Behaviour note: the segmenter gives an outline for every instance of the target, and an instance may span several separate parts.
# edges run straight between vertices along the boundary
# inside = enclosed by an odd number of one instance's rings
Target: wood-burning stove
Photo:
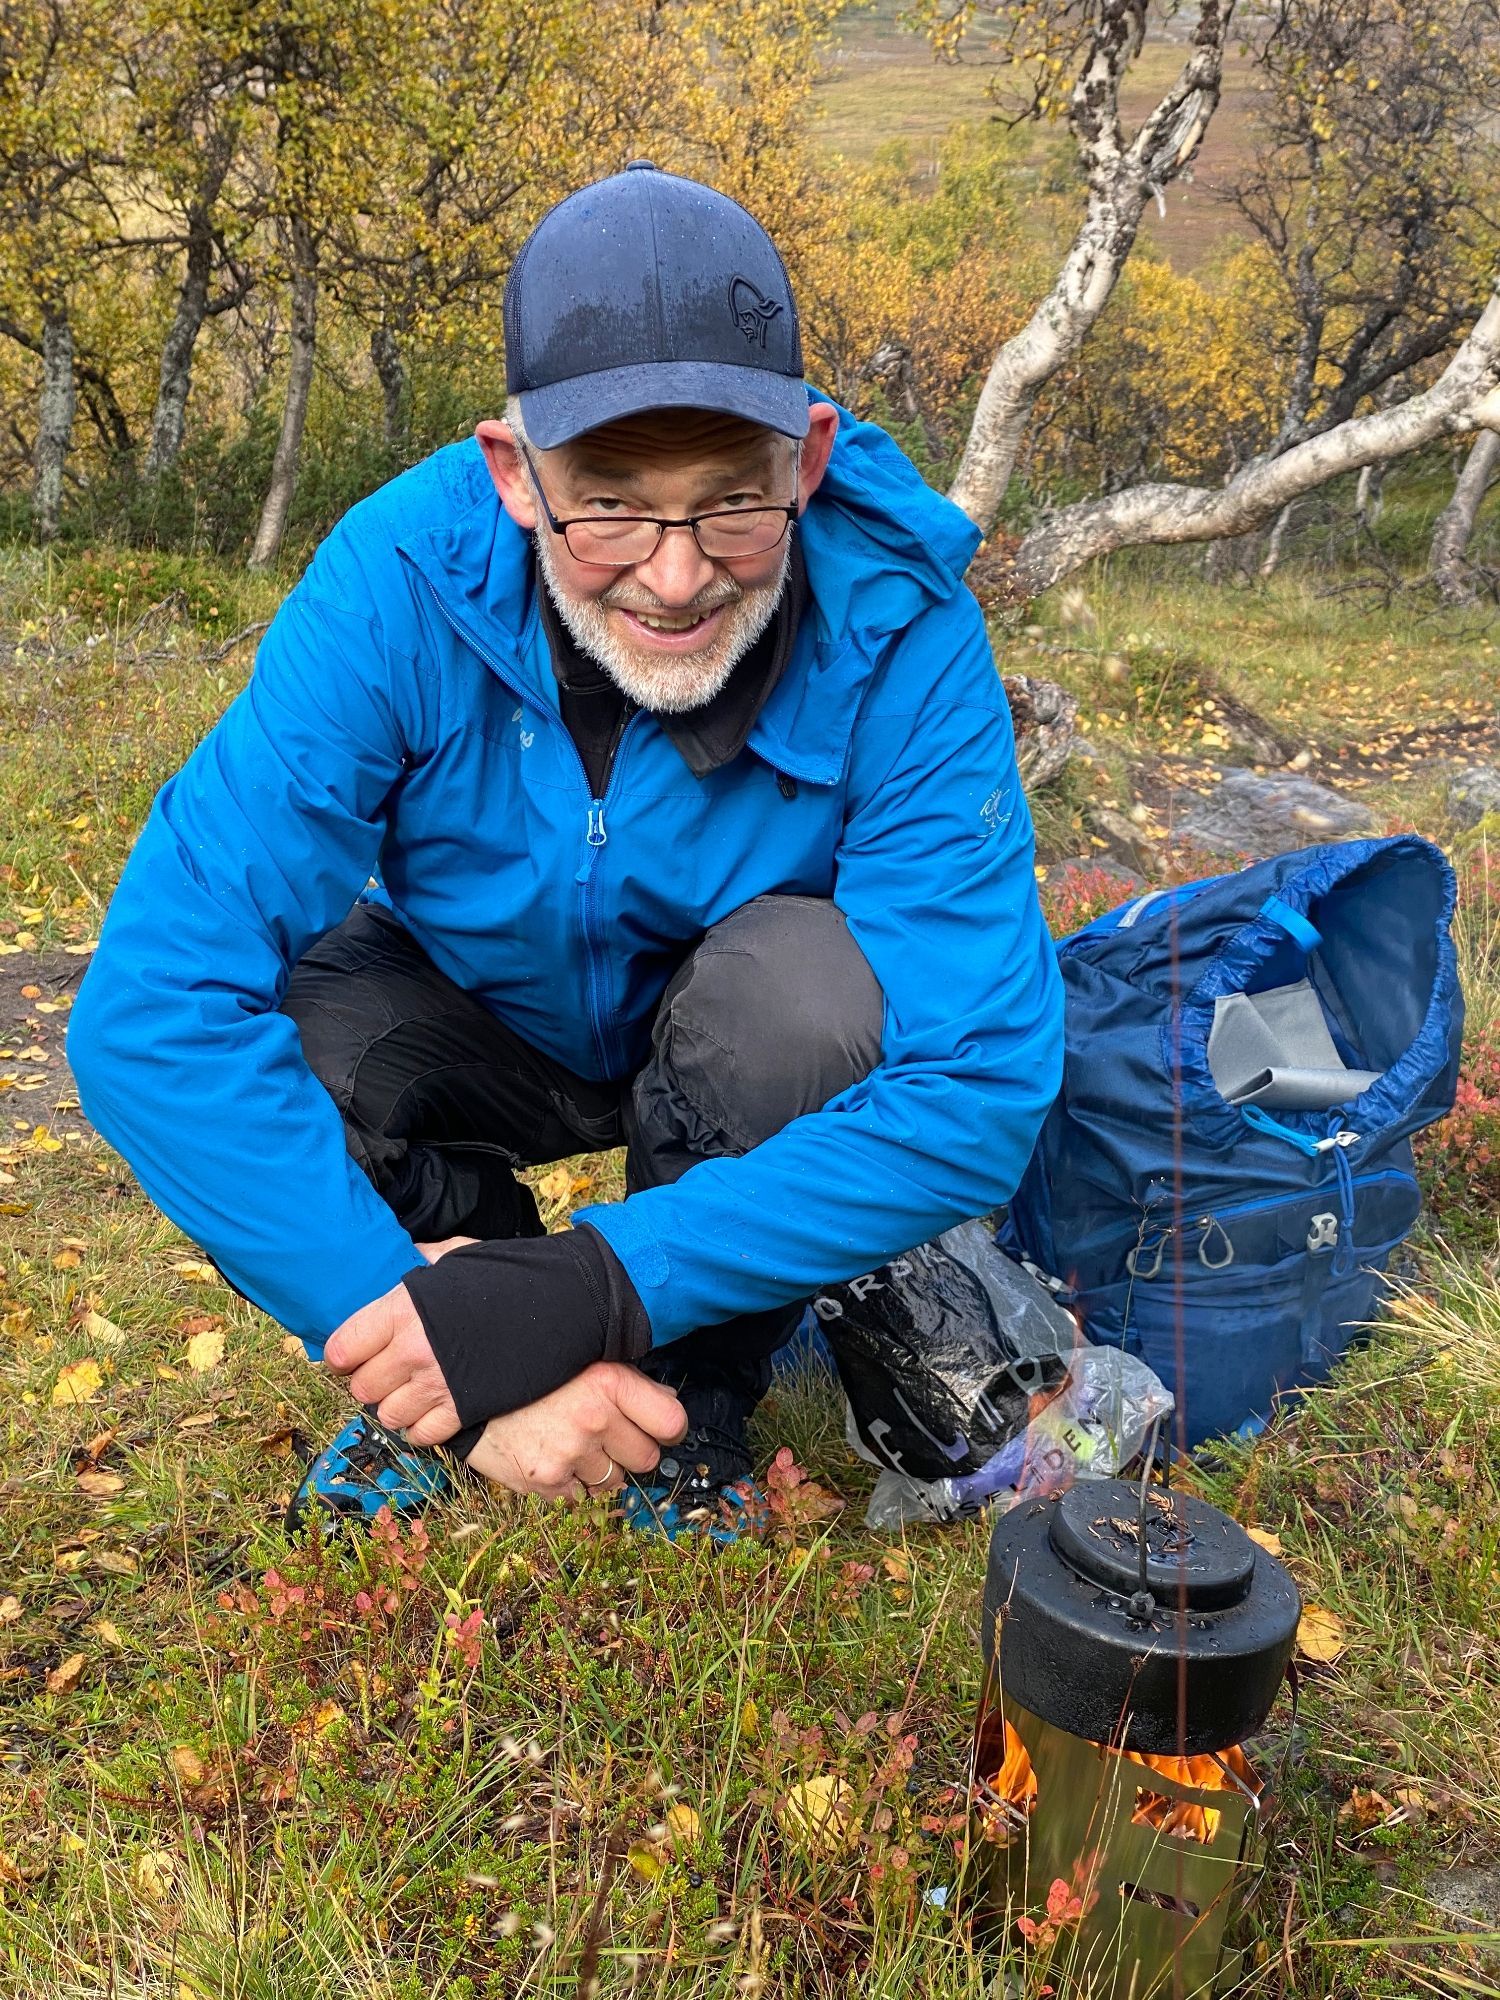
[[[971,1804],[991,1900],[1049,1948],[1048,1976],[1056,1988],[1101,2000],[1208,2000],[1231,1992],[1242,1966],[1235,1931],[1261,1870],[1270,1789],[1241,1746],[1263,1729],[1290,1664],[1301,1603],[1290,1575],[1224,1513],[1190,1494],[1117,1479],[1079,1484],[1061,1496],[1024,1503],[1000,1518],[993,1534],[984,1603],[986,1690],[975,1739]]]

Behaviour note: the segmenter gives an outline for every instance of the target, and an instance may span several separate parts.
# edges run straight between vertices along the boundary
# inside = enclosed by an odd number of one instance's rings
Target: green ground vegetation
[[[776,1502],[768,1535],[719,1554],[641,1543],[609,1516],[466,1492],[419,1527],[296,1547],[280,1524],[304,1452],[342,1418],[341,1396],[160,1217],[57,1089],[0,1094],[0,1362],[6,1469],[0,1492],[0,1995],[168,2000],[396,2000],[607,1994],[1033,2000],[1066,1982],[1061,1962],[977,1942],[967,1917],[963,1790],[977,1693],[984,1525],[877,1537],[861,1525],[869,1474],[844,1447],[837,1399],[818,1375],[784,1382],[758,1420]],[[1462,939],[1474,1030],[1461,1112],[1423,1154],[1438,1213],[1415,1247],[1396,1308],[1332,1386],[1193,1475],[1201,1488],[1279,1543],[1308,1600],[1332,1615],[1345,1650],[1307,1672],[1251,1991],[1292,2000],[1500,1995],[1500,1321],[1495,1160],[1500,1150],[1500,898],[1486,836],[1448,823],[1416,736],[1440,757],[1496,675],[1494,623],[1335,596],[1293,569],[1256,590],[1209,592],[1186,564],[1131,564],[1088,577],[997,637],[1004,664],[1068,681],[1095,751],[1038,810],[1045,863],[1077,862],[1048,893],[1062,923],[1090,896],[1091,807],[1131,804],[1131,774],[1216,750],[1215,687],[1334,753],[1387,744],[1358,776],[1386,819],[1448,838],[1463,870]],[[0,973],[14,980],[16,1029],[59,1051],[70,986],[150,796],[241,683],[277,589],[210,562],[98,551],[64,557],[12,551],[0,569],[6,669],[0,694]],[[614,1161],[576,1160],[536,1175],[548,1221],[619,1184]],[[845,1801],[836,1836],[809,1839],[795,1802],[809,1781]]]

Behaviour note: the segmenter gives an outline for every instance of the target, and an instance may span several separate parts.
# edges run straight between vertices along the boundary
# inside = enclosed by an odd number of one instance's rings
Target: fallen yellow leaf
[[[697,1842],[701,1835],[701,1820],[695,1809],[686,1804],[679,1803],[671,1806],[664,1815],[664,1821],[669,1838],[676,1844],[690,1845]]]
[[[145,1851],[137,1858],[133,1871],[135,1884],[140,1893],[153,1902],[159,1903],[166,1902],[179,1866],[178,1856],[170,1848],[158,1848]]]
[[[50,1694],[63,1694],[75,1690],[81,1679],[86,1660],[86,1655],[80,1652],[69,1656],[46,1675],[46,1688]]]
[[[65,1365],[60,1371],[50,1399],[53,1406],[84,1403],[94,1400],[102,1388],[104,1377],[98,1362],[90,1356],[77,1362]]]
[[[118,1627],[110,1620],[102,1617],[90,1622],[86,1629],[106,1644],[119,1647],[123,1642]]]
[[[172,1766],[180,1781],[186,1785],[197,1786],[203,1783],[207,1770],[197,1751],[188,1745],[182,1744],[173,1748],[171,1755]]]
[[[665,1872],[669,1859],[666,1848],[660,1843],[642,1840],[632,1843],[627,1850],[627,1859],[633,1871],[647,1882],[654,1882]]]
[[[1296,1640],[1297,1651],[1304,1659],[1321,1664],[1328,1664],[1338,1659],[1346,1648],[1347,1640],[1344,1627],[1336,1615],[1320,1607],[1309,1606],[1304,1609],[1297,1629]]]
[[[1281,1539],[1276,1533],[1258,1528],[1251,1528],[1246,1531],[1250,1539],[1272,1557],[1280,1558],[1283,1552]]]
[[[97,1310],[90,1309],[80,1322],[80,1329],[91,1341],[108,1346],[117,1346],[123,1344],[126,1335],[117,1325]]]
[[[193,1335],[185,1348],[185,1358],[189,1369],[195,1373],[205,1373],[218,1366],[223,1359],[225,1348],[225,1334],[221,1328],[210,1328]]]
[[[60,1270],[75,1269],[80,1267],[83,1262],[82,1253],[75,1249],[69,1248],[56,1253],[52,1260],[53,1267]]]
[[[1391,1804],[1380,1791],[1356,1788],[1339,1812],[1339,1819],[1352,1823],[1357,1831],[1367,1831],[1389,1819],[1392,1812]]]
[[[55,1152],[62,1149],[63,1141],[50,1135],[46,1127],[42,1125],[36,1125],[28,1143],[33,1150],[48,1152]]]
[[[758,1740],[760,1732],[760,1720],[758,1706],[753,1699],[747,1699],[742,1705],[740,1716],[740,1726],[742,1735],[750,1742]]]
[[[807,1854],[837,1855],[845,1850],[859,1832],[853,1788],[837,1774],[822,1774],[792,1787],[778,1810],[783,1833]]]
[[[7,1624],[15,1622],[20,1618],[22,1610],[20,1600],[14,1594],[8,1593],[0,1597],[0,1624]]]
[[[173,1268],[176,1273],[194,1283],[215,1284],[220,1282],[219,1273],[211,1263],[197,1260],[185,1260],[175,1264]]]
[[[558,1167],[541,1178],[537,1184],[537,1190],[548,1203],[558,1203],[567,1199],[573,1191],[574,1178],[570,1170],[565,1167]]]

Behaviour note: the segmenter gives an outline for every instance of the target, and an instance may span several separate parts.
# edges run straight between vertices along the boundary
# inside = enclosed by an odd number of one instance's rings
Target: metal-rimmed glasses
[[[690,529],[701,553],[710,560],[733,561],[767,554],[780,544],[798,513],[797,504],[716,511],[680,519],[622,516],[592,516],[558,520],[548,502],[529,452],[522,447],[521,453],[551,532],[562,537],[574,560],[585,566],[621,568],[650,562],[668,529]]]

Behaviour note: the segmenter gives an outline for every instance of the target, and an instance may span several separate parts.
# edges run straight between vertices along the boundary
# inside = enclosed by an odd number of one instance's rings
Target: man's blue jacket
[[[882,1062],[869,1076],[742,1157],[704,1160],[675,1183],[581,1211],[623,1261],[660,1343],[741,1312],[788,1302],[869,1268],[1010,1196],[1061,1078],[1062,991],[1036,897],[1030,820],[1016,774],[1009,714],[976,602],[961,581],[978,534],[879,430],[843,414],[827,476],[799,524],[811,595],[789,662],[737,758],[698,779],[649,713],[628,722],[602,800],[593,799],[566,726],[537,609],[533,550],[502,510],[476,443],[449,446],[357,505],[328,537],[265,635],[250,684],[158,798],[114,897],[67,1041],[85,1109],[163,1210],[254,1300],[319,1351],[333,1328],[421,1263],[411,1239],[347,1153],[339,1111],[302,1059],[296,1026],[277,1009],[295,961],[364,894],[387,900],[435,964],[538,1048],[590,1079],[624,1078],[644,1061],[653,1014],[674,968],[710,925],[763,892],[832,897],[885,992]]]

